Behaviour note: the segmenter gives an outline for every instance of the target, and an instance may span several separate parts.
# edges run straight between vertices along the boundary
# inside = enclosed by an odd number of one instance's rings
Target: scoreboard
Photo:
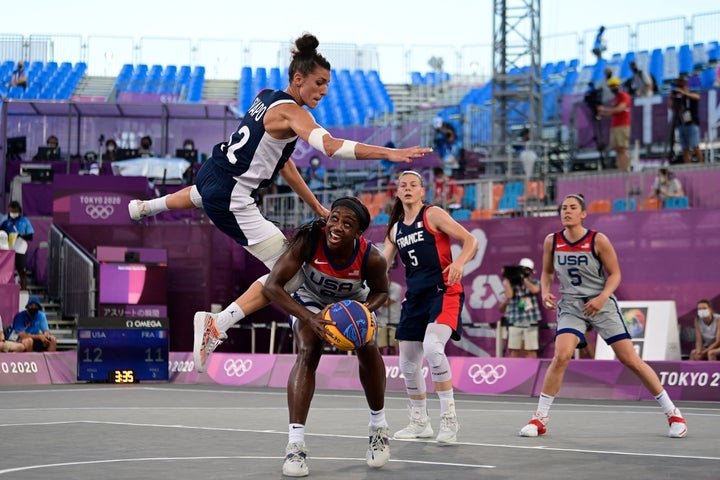
[[[121,383],[134,383],[145,380],[158,381],[168,380],[169,322],[167,318],[133,318],[99,317],[97,318],[79,318],[78,324],[77,377],[78,381]]]

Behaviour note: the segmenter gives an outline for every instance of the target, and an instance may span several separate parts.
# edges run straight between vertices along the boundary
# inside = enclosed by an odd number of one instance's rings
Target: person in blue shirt
[[[326,170],[322,165],[319,157],[313,157],[310,161],[310,165],[305,171],[304,179],[311,191],[314,192],[321,190],[325,188],[325,182]]]
[[[46,316],[42,309],[40,301],[36,296],[30,296],[24,310],[15,315],[13,322],[13,336],[16,335],[20,342],[25,343],[26,339],[32,339],[32,350],[36,352],[51,351],[56,351],[57,343],[56,338],[51,334]]]
[[[15,267],[19,277],[21,290],[27,290],[26,259],[27,242],[33,240],[34,230],[30,221],[22,215],[22,208],[19,202],[15,201],[11,201],[8,206],[8,216],[0,225],[0,230],[5,231],[8,235],[11,247],[15,250]]]
[[[607,48],[606,41],[604,36],[605,28],[604,26],[600,26],[596,35],[593,46],[592,53],[596,56],[598,61],[602,58],[602,54]]]

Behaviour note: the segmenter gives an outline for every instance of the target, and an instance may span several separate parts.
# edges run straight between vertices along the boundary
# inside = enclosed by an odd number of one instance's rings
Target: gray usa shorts
[[[631,337],[624,322],[623,317],[615,297],[611,296],[600,311],[593,318],[583,314],[583,306],[590,299],[586,297],[562,297],[558,305],[558,323],[556,336],[563,333],[572,333],[579,337],[580,341],[577,348],[582,348],[587,345],[585,334],[590,326],[603,338],[608,345],[622,339],[630,339]]]

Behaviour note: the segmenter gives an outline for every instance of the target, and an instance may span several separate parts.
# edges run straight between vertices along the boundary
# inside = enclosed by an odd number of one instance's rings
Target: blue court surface
[[[535,439],[516,436],[536,406],[536,398],[456,395],[460,431],[457,444],[444,447],[432,441],[391,441],[391,461],[379,470],[366,466],[368,412],[361,392],[317,391],[306,427],[310,478],[319,479],[556,479],[720,479],[720,403],[678,402],[689,424],[689,435],[682,439],[668,439],[666,419],[655,402],[555,400],[548,434]],[[127,385],[79,384],[0,388],[2,449],[0,460],[0,479],[279,479],[287,437],[287,409],[284,389],[255,389],[200,385],[144,384]],[[392,393],[386,396],[386,411],[392,432],[407,424],[407,402],[403,394]],[[430,393],[429,409],[436,433],[439,421],[439,401]]]

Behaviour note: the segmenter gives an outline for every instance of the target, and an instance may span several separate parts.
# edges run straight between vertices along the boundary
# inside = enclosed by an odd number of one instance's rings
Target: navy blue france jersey
[[[231,137],[229,143],[223,143],[216,145],[213,155],[214,160],[222,159],[225,160],[216,165],[232,177],[249,192],[268,186],[285,164],[290,157],[295,148],[298,136],[294,136],[286,139],[275,139],[266,132],[263,121],[265,113],[271,108],[284,103],[296,103],[292,96],[283,91],[266,89],[259,92],[252,105]],[[223,154],[217,155],[218,148]]]
[[[406,280],[408,292],[418,293],[431,287],[447,285],[447,274],[443,274],[444,269],[452,262],[452,258],[449,235],[431,230],[427,225],[426,214],[428,206],[423,206],[416,218],[408,225],[402,220],[395,225],[395,233],[394,240],[401,259],[406,269]]]

